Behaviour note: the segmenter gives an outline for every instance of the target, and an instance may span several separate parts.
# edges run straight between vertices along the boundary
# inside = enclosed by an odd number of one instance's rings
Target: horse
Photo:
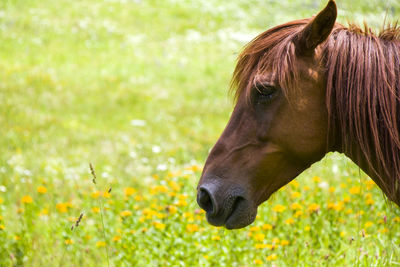
[[[262,33],[245,46],[238,58],[231,85],[235,93],[235,106],[224,131],[209,153],[197,187],[197,203],[205,211],[208,222],[213,225],[233,229],[243,228],[255,220],[258,206],[267,200],[272,194],[295,178],[312,164],[322,159],[327,152],[335,151],[346,155],[374,180],[390,201],[400,206],[400,25],[387,23],[377,35],[365,24],[364,29],[352,24],[346,27],[336,22],[337,8],[334,1],[330,0],[324,9],[311,18],[292,21],[272,28]]]

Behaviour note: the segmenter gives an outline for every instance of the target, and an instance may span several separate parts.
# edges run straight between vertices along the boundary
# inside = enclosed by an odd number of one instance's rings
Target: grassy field
[[[243,45],[268,27],[294,19],[312,16],[324,5],[326,1],[218,0],[89,0],[77,1],[57,0],[0,0],[0,266],[149,266],[250,266],[258,264],[277,266],[400,266],[400,209],[388,205],[377,186],[351,162],[341,155],[331,154],[308,170],[260,207],[258,217],[253,225],[239,231],[229,231],[208,225],[195,202],[195,190],[204,159],[226,124],[233,106],[232,97],[228,95],[228,85],[237,55]],[[369,22],[373,28],[380,28],[386,13],[389,20],[399,19],[400,2],[395,0],[382,1],[338,0],[339,21]],[[89,167],[91,161],[97,177],[94,183]],[[83,214],[78,227],[75,221]]]

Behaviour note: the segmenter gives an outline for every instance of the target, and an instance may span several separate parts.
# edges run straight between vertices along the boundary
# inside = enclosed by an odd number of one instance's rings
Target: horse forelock
[[[356,157],[365,158],[370,168],[379,179],[378,184],[391,199],[400,205],[400,74],[400,27],[397,23],[384,27],[377,35],[365,24],[363,29],[353,24],[347,28],[337,23],[332,33],[320,47],[322,51],[321,64],[324,68],[324,72],[326,79],[326,101],[329,117],[329,132],[331,136],[329,140],[340,139],[343,152],[354,149],[356,143]],[[242,97],[249,99],[252,86],[256,79],[268,70],[273,70],[276,76],[274,77],[286,96],[291,95],[299,79],[298,71],[295,67],[296,57],[293,40],[296,35],[311,19],[305,19],[290,22],[271,29],[261,34],[249,43],[239,56],[237,65],[233,74],[231,88],[235,93],[235,99]]]

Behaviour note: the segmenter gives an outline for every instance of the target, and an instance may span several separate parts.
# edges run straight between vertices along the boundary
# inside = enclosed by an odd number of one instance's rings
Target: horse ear
[[[330,0],[325,8],[309,23],[305,27],[302,31],[298,33],[294,40],[296,48],[296,52],[300,55],[309,55],[313,53],[315,48],[320,44],[327,39],[331,32],[335,24],[336,19],[337,15],[337,8],[334,0]]]

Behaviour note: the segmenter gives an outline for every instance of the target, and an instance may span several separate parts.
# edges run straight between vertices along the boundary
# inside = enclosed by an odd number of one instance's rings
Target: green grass
[[[274,25],[314,14],[324,5],[324,1],[210,0],[205,1],[153,0],[105,0],[65,1],[2,0],[0,6],[0,222],[0,265],[43,265],[90,266],[107,265],[107,248],[112,266],[182,265],[239,266],[261,263],[282,266],[309,265],[365,266],[400,265],[399,244],[400,213],[397,207],[389,207],[381,193],[357,167],[342,156],[333,154],[314,166],[289,185],[260,207],[258,218],[252,226],[239,231],[229,231],[207,225],[195,202],[195,188],[204,159],[226,124],[233,106],[228,87],[236,57],[242,46],[257,34]],[[338,1],[340,22],[365,20],[375,28],[379,28],[387,11],[389,21],[399,18],[400,5],[398,1]],[[88,162],[93,163],[97,173],[97,185],[93,185]],[[80,226],[70,231],[80,212],[84,213]],[[294,203],[300,204],[302,215],[297,214],[289,207]],[[278,203],[287,208],[281,213],[272,210]],[[98,210],[103,204],[104,232]],[[22,203],[23,196],[31,196],[33,203]],[[128,196],[123,193],[132,186],[136,191]],[[38,186],[45,186],[47,193],[38,193]],[[111,187],[111,194],[101,195]]]

